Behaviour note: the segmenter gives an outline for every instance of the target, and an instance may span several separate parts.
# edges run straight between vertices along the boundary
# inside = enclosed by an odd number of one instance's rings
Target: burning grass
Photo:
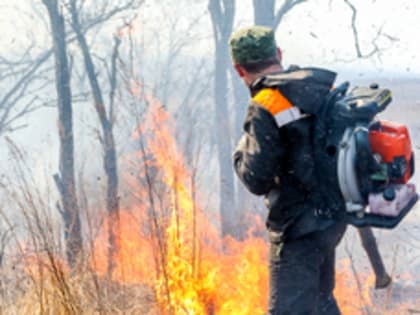
[[[265,314],[268,292],[268,252],[266,240],[256,234],[265,228],[257,217],[253,222],[253,228],[242,241],[227,237],[222,239],[216,224],[217,218],[210,217],[201,208],[193,175],[186,166],[174,140],[170,117],[161,107],[156,105],[151,107],[145,126],[136,132],[134,139],[139,142],[139,150],[126,159],[134,170],[129,173],[134,175],[126,180],[132,193],[131,206],[121,211],[118,218],[119,234],[111,268],[108,264],[108,219],[105,219],[97,232],[89,234],[95,237],[82,255],[78,266],[70,270],[61,259],[61,242],[52,228],[53,224],[49,213],[38,210],[48,208],[49,204],[32,202],[41,198],[27,195],[26,200],[21,206],[30,240],[23,245],[21,240],[16,237],[17,250],[8,252],[8,263],[0,267],[0,314],[127,314],[162,315],[251,315]],[[409,305],[398,305],[392,308],[385,304],[375,305],[381,299],[372,299],[372,276],[360,274],[355,279],[349,260],[341,261],[337,274],[337,286],[335,293],[344,315],[371,314],[412,314],[416,307],[414,302]]]

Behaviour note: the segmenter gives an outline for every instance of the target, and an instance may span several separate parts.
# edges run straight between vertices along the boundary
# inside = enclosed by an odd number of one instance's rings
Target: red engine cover
[[[395,158],[403,158],[405,161],[407,166],[404,174],[397,182],[406,184],[412,175],[413,170],[413,166],[412,162],[413,154],[410,138],[407,127],[405,125],[393,122],[380,120],[379,122],[380,126],[376,126],[371,130],[369,132],[369,141],[371,146],[372,152],[380,155],[384,163],[393,163]]]

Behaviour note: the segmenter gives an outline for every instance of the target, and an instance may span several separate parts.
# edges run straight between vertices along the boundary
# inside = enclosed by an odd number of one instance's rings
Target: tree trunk
[[[255,25],[261,25],[265,26],[274,27],[275,19],[274,12],[275,14],[275,1],[273,0],[253,0],[254,12],[254,21]]]
[[[77,37],[77,40],[83,56],[85,68],[88,76],[94,100],[94,104],[102,129],[102,143],[104,151],[103,160],[104,169],[107,179],[107,190],[106,205],[108,216],[109,243],[108,270],[109,275],[111,275],[117,258],[116,256],[119,245],[119,208],[118,185],[118,177],[117,156],[115,142],[113,132],[113,91],[111,91],[111,102],[108,115],[104,102],[103,94],[98,81],[94,65],[88,44],[82,30],[79,20],[77,8],[74,0],[70,1],[70,10],[72,18],[72,25]],[[116,87],[115,77],[113,74],[113,82],[111,82],[111,90]],[[118,47],[119,43],[118,41],[115,46]],[[113,71],[115,66],[113,63]]]
[[[74,143],[73,134],[72,105],[69,68],[68,64],[66,38],[64,18],[59,12],[58,7],[57,0],[42,0],[47,9],[50,20],[53,39],[54,54],[55,58],[56,83],[56,87],[58,98],[58,108],[59,116],[58,123],[60,146],[59,174],[53,175],[61,196],[61,213],[64,223],[65,228],[64,233],[67,260],[71,266],[75,265],[78,256],[82,249],[83,242],[82,241],[80,217],[75,186],[74,163]]]
[[[249,96],[250,94],[245,85],[235,71],[233,67],[231,67],[231,81],[233,92],[233,97],[234,105],[233,103],[234,122],[234,126],[235,130],[233,139],[234,143],[238,143],[243,131],[243,125],[245,118],[249,100]],[[247,207],[247,198],[248,194],[244,186],[236,176],[235,183],[235,211],[241,224],[245,216],[245,210],[250,210]],[[240,238],[244,235],[241,234],[247,230],[240,225],[238,231],[238,235]]]
[[[279,25],[286,14],[296,6],[303,3],[307,2],[307,0],[283,0],[279,8],[276,10],[276,0],[253,0],[254,14],[254,21],[256,25],[261,25],[268,26],[276,30]]]
[[[222,235],[225,236],[229,234],[235,236],[236,232],[237,216],[235,212],[234,201],[235,196],[234,189],[233,171],[231,155],[232,154],[230,117],[228,109],[228,78],[227,74],[230,66],[230,59],[228,47],[228,40],[232,30],[234,14],[234,1],[230,0],[209,0],[209,6],[213,27],[215,43],[215,71],[214,84],[215,112],[213,129],[216,134],[217,148],[217,153],[219,164],[219,181],[220,185],[219,202],[219,207],[221,218],[221,225]]]
[[[228,49],[227,45],[219,41],[216,53],[215,62],[216,66],[214,87],[215,99],[215,112],[214,131],[216,132],[218,153],[219,167],[220,193],[219,207],[222,221],[222,236],[230,234],[235,236],[235,223],[237,220],[237,216],[234,212],[234,188],[233,175],[232,160],[231,156],[232,152],[231,140],[232,138],[230,129],[231,127],[229,117],[227,97],[228,93],[227,78],[227,70],[229,66],[229,56],[225,53]]]

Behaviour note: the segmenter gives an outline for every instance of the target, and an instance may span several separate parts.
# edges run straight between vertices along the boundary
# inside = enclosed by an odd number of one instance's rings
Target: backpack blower
[[[330,114],[338,116],[330,120],[348,124],[343,133],[337,148],[337,174],[340,191],[345,202],[346,216],[348,222],[358,227],[369,226],[388,228],[394,228],[413,207],[418,200],[415,185],[408,182],[415,172],[415,161],[409,134],[407,127],[399,123],[374,119],[376,114],[384,110],[392,100],[390,91],[386,89],[379,89],[378,84],[372,84],[369,88],[357,87],[337,101]],[[339,95],[347,90],[349,84],[345,83],[338,91]]]
[[[315,68],[295,68],[286,72],[264,76],[254,85],[272,88],[276,88],[304,113],[313,115],[315,119],[313,143],[317,177],[320,183],[319,188],[323,200],[334,216],[358,227],[369,226],[383,228],[394,228],[416,204],[418,197],[414,184],[408,182],[413,175],[415,161],[409,134],[407,127],[402,124],[376,119],[376,115],[386,109],[392,99],[389,89],[380,89],[376,83],[368,87],[356,87],[349,91],[349,83],[346,82],[332,89],[337,74],[327,70]]]

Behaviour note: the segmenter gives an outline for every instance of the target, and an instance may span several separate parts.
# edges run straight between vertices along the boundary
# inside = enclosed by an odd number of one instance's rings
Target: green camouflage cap
[[[271,28],[263,26],[253,26],[245,28],[239,30],[232,35],[229,41],[231,55],[234,62],[238,64],[243,64],[256,63],[276,57],[277,46],[276,45],[274,33]]]

